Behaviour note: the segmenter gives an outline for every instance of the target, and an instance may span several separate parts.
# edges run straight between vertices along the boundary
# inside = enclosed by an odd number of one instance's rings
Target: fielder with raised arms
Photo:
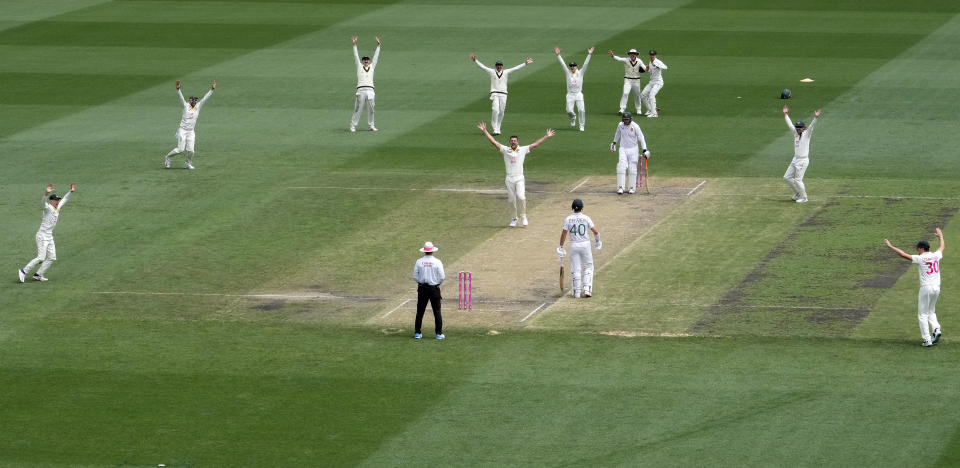
[[[614,55],[613,50],[608,50],[608,55],[614,59],[623,63],[625,68],[623,92],[619,107],[619,113],[622,114],[626,111],[629,95],[632,89],[634,93],[634,100],[636,113],[641,114],[642,110],[642,106],[640,97],[642,92],[641,74],[646,72],[646,68],[642,62],[638,58],[639,52],[635,49],[629,49],[628,54],[629,58],[624,58]]]
[[[368,56],[359,57],[357,46],[357,36],[351,38],[353,46],[353,53],[357,70],[357,85],[355,99],[355,108],[351,119],[351,123],[349,128],[350,132],[355,132],[362,113],[365,107],[367,111],[367,120],[369,131],[378,131],[374,124],[375,101],[374,82],[374,72],[377,64],[381,46],[381,39],[376,37],[377,46],[372,60]]]
[[[918,265],[920,288],[918,294],[918,319],[921,332],[923,347],[931,347],[940,340],[942,334],[936,313],[936,303],[939,297],[941,284],[940,273],[940,261],[943,257],[944,245],[943,233],[940,228],[936,228],[935,234],[939,240],[939,247],[937,251],[931,253],[929,242],[923,239],[916,244],[917,255],[911,255],[892,245],[889,240],[883,239],[886,245],[900,256]]]
[[[470,59],[490,76],[490,99],[492,102],[492,115],[491,119],[492,135],[499,135],[501,132],[501,125],[505,112],[505,108],[507,100],[507,85],[509,75],[514,72],[533,62],[533,58],[526,58],[524,62],[512,68],[504,70],[502,62],[498,60],[495,64],[495,70],[488,67],[483,64],[477,59],[475,54],[471,54]]]
[[[522,225],[527,227],[528,223],[526,212],[525,181],[523,167],[526,155],[541,144],[548,138],[554,136],[554,129],[547,129],[544,136],[527,146],[519,146],[517,136],[509,136],[510,146],[503,145],[496,141],[487,130],[485,122],[480,122],[477,126],[483,133],[490,143],[502,153],[506,169],[506,177],[505,181],[511,212],[511,218],[510,227],[516,227],[518,220],[518,213],[517,202],[519,201],[520,209],[519,211],[522,217]]]
[[[564,70],[567,85],[566,104],[566,111],[571,120],[570,123],[571,127],[576,126],[577,122],[577,114],[574,113],[574,105],[579,113],[579,131],[585,131],[585,110],[584,99],[582,91],[584,75],[593,53],[594,47],[589,48],[587,57],[579,70],[576,62],[565,63],[557,46],[554,50]]]
[[[69,201],[71,194],[76,190],[76,185],[71,183],[70,191],[61,198],[54,193],[52,184],[47,184],[42,200],[42,207],[43,211],[41,225],[36,234],[37,256],[25,266],[18,270],[19,282],[23,283],[31,270],[38,264],[42,264],[32,278],[37,281],[48,281],[44,275],[56,259],[56,249],[53,235],[53,231],[57,224],[62,207]]]
[[[809,156],[810,142],[813,130],[822,112],[822,108],[815,111],[814,118],[808,127],[803,121],[792,122],[788,114],[788,107],[784,106],[782,110],[784,115],[785,120],[793,135],[795,146],[795,154],[788,168],[783,177],[795,192],[792,199],[799,203],[806,203],[808,200],[803,179],[806,170],[809,164]]]
[[[561,262],[566,254],[563,245],[569,232],[570,239],[570,248],[573,294],[575,298],[584,297],[588,298],[592,296],[594,266],[588,231],[592,231],[595,237],[594,247],[599,251],[602,247],[599,232],[590,217],[582,213],[584,203],[579,199],[574,199],[571,206],[573,213],[565,219],[560,239],[560,246],[556,250]],[[581,266],[583,270],[581,279]]]
[[[181,152],[186,151],[186,158],[184,168],[193,170],[192,159],[194,155],[195,143],[195,130],[200,110],[205,103],[211,96],[216,87],[216,81],[213,80],[210,90],[205,94],[203,98],[198,100],[197,96],[191,96],[188,101],[184,99],[181,89],[180,81],[175,81],[176,90],[183,107],[182,118],[178,129],[176,135],[178,142],[178,146],[168,153],[165,158],[164,167],[169,169],[171,165],[171,158]]]
[[[619,157],[617,168],[617,194],[624,193],[625,181],[629,184],[628,193],[632,194],[636,193],[636,178],[640,154],[646,158],[650,157],[642,130],[632,119],[631,113],[625,112],[622,118],[622,122],[618,124],[613,141],[610,147],[611,152],[617,151],[617,143],[620,142]]]

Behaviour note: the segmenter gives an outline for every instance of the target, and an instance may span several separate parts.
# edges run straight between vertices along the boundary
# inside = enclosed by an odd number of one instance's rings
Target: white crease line
[[[323,293],[309,294],[235,294],[213,293],[191,293],[169,292],[148,292],[126,291],[96,291],[91,294],[128,295],[143,295],[166,296],[196,296],[219,297],[236,297],[266,299],[319,300],[351,299],[356,300],[380,300],[379,298],[363,297],[358,297],[350,298]]]
[[[938,197],[916,196],[900,196],[878,195],[841,195],[837,194],[833,195],[828,194],[820,197],[824,199],[839,198],[860,198],[871,199],[875,198],[884,199],[911,200],[960,200],[960,197]],[[712,193],[707,196],[718,197],[743,197],[752,198],[779,197],[779,194],[771,193]]]
[[[382,318],[385,318],[395,311],[399,309],[411,301],[413,300],[411,299],[407,299],[399,305],[385,314]]]
[[[585,184],[589,179],[589,177],[585,177],[581,182],[570,190],[568,191],[571,193],[573,192],[577,189]]]
[[[525,321],[533,315],[547,305],[545,304],[547,303],[542,303],[542,304],[528,314],[527,316],[520,320],[521,323]]]
[[[695,187],[687,193],[687,196],[690,196],[695,192],[702,186],[706,183],[706,180],[703,180]]]
[[[287,187],[287,189],[294,190],[344,190],[367,191],[397,191],[420,192],[443,192],[466,193],[489,194],[506,194],[506,189],[476,189],[454,188],[406,188],[384,187],[350,187],[328,186],[301,186],[299,187]],[[577,192],[584,195],[597,196],[623,197],[614,191],[608,191],[603,191]],[[526,189],[526,193],[537,194],[567,194],[571,192],[566,190],[560,191],[556,191],[536,190]],[[657,192],[657,196],[672,197],[679,197],[679,194],[674,194]],[[680,188],[671,185],[670,188]]]

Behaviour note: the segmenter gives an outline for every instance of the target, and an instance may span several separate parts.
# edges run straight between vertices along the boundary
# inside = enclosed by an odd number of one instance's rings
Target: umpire
[[[438,250],[431,242],[425,242],[424,247],[419,250],[425,254],[422,258],[418,259],[414,267],[413,278],[418,284],[417,314],[415,324],[415,339],[422,339],[421,331],[422,321],[428,300],[431,304],[435,320],[436,339],[441,340],[445,338],[442,332],[441,297],[440,285],[444,280],[445,276],[442,262],[432,254]]]

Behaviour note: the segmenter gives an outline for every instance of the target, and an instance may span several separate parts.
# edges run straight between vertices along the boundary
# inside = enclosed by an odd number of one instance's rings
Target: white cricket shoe
[[[579,128],[579,131],[583,132],[584,130],[585,132],[585,129],[583,125],[582,124]]]
[[[369,130],[375,132],[379,131],[378,130],[375,126],[370,126]]]
[[[43,276],[40,275],[35,273],[32,278],[36,281],[39,281],[44,282],[49,280]]]
[[[921,345],[921,346],[925,347],[929,347],[933,346],[933,342],[929,341],[923,341]]]
[[[526,216],[527,215],[523,215],[521,221],[523,226],[528,226],[528,220]]]
[[[441,333],[442,334],[437,334],[436,337],[437,340],[441,340],[445,339],[445,335]]]
[[[184,168],[189,170],[193,170],[195,169],[193,165],[189,163],[185,163]]]
[[[509,223],[509,227],[515,227],[517,226],[518,220],[517,218],[512,218],[511,222]]]
[[[589,298],[592,297],[592,288],[588,287],[585,287],[584,290],[583,295],[585,298]]]
[[[20,269],[18,270],[19,282],[24,284],[26,276],[26,272],[22,269]]]
[[[171,166],[171,160],[169,156],[165,158],[164,164],[164,168],[170,168]]]
[[[623,194],[624,191],[622,186],[619,186],[617,190],[617,194]]]
[[[940,328],[936,328],[934,331],[932,343],[937,343],[940,339],[942,335]]]
[[[807,203],[808,201],[808,200],[805,196],[804,198],[800,198],[796,200],[796,203]]]
[[[353,133],[357,132],[355,127],[351,125],[349,128],[349,131]]]
[[[795,192],[792,197],[792,200],[796,201],[797,200],[800,198],[801,198],[801,196],[799,192]]]
[[[629,194],[634,194],[636,193],[636,189],[634,188],[630,188],[628,191]]]
[[[574,115],[569,118],[571,118],[570,122],[570,126],[572,127],[576,126],[576,115]]]

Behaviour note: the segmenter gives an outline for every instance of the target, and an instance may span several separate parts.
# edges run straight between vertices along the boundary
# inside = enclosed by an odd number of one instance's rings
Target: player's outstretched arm
[[[176,88],[178,96],[183,106],[186,107],[187,103],[184,97],[183,96],[181,89],[181,83],[178,79],[176,82]]]
[[[555,134],[554,130],[548,128],[544,136],[536,141],[529,145],[530,150],[533,150],[545,141],[550,137],[554,136]]]
[[[892,245],[889,240],[885,239],[884,240],[885,245],[895,252],[900,256],[908,260],[913,261],[912,256],[908,254],[902,250]]]
[[[499,150],[502,145],[493,138],[493,137],[487,130],[485,122],[480,122],[477,126],[483,133],[488,140],[493,146]]]
[[[211,86],[211,90],[215,90],[216,88],[216,80],[213,80]]]
[[[943,235],[942,231],[940,228],[936,228],[936,236],[938,237],[940,245],[939,246],[938,251],[943,252],[945,247]]]
[[[76,184],[75,183],[71,183],[70,190],[70,192],[75,192],[76,188]]]

